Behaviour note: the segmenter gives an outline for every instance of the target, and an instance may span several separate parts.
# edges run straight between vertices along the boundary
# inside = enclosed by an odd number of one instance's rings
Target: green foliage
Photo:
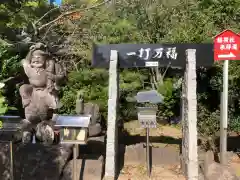
[[[4,83],[0,83],[0,115],[4,115],[8,110],[17,110],[15,108],[11,107],[8,106],[6,99],[3,95],[2,92],[2,90],[5,85]]]
[[[141,92],[144,88],[144,83],[147,79],[148,78],[144,75],[144,71],[134,70],[131,71],[127,70],[122,70],[120,73],[120,111],[121,117],[125,119],[126,120],[133,118],[135,118],[137,113],[136,110],[136,103],[128,100],[132,99],[140,90]]]
[[[18,55],[13,56],[11,53],[10,54],[7,47],[2,45],[2,47],[0,44],[0,65],[1,69],[0,80],[2,80],[9,77],[10,76],[14,77],[15,76],[20,72],[20,68],[19,57]]]
[[[77,95],[78,90],[80,90],[85,93],[84,94],[84,98],[86,102],[90,101],[96,103],[100,106],[102,111],[106,113],[108,84],[107,77],[108,75],[106,71],[101,69],[93,71],[90,70],[85,68],[86,69],[82,69],[79,71],[74,71],[70,73],[69,74],[69,78],[66,86],[62,89],[63,92],[63,96],[61,100],[63,106],[60,112],[62,113],[73,114],[75,113],[75,103]]]
[[[179,89],[175,89],[174,86],[175,82],[176,84],[176,79],[174,78],[167,78],[162,82],[164,83],[159,83],[158,89],[157,89],[159,93],[163,95],[164,99],[164,103],[161,105],[160,106],[159,117],[161,117],[161,119],[175,117],[179,116],[180,108],[179,110],[180,93]]]
[[[7,112],[8,106],[6,104],[4,96],[0,95],[0,115],[2,115],[6,113]]]
[[[229,124],[229,129],[236,132],[240,132],[240,118],[238,117],[234,117],[232,118],[231,119],[231,120]]]
[[[198,129],[200,136],[207,137],[215,137],[216,133],[220,130],[220,112],[221,111],[217,110],[214,112],[209,112],[205,107],[200,104],[198,106],[198,116],[197,114],[198,120]]]
[[[4,84],[2,83],[0,83],[0,115],[6,114],[4,113],[7,111],[8,107],[6,103],[5,97],[2,95],[2,89],[4,86]]]

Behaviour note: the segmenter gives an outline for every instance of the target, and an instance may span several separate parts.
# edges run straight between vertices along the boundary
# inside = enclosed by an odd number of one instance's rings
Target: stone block
[[[100,158],[96,160],[88,159],[77,159],[77,179],[84,180],[100,180],[102,179],[103,169],[103,158]],[[63,172],[63,176],[61,180],[72,180],[72,175],[73,171],[72,170],[73,164],[73,160],[71,160],[67,165],[65,168]]]

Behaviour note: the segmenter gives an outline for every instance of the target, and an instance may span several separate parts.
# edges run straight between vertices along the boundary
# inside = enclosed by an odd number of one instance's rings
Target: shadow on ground
[[[213,151],[214,155],[214,161],[218,163],[220,163],[220,138],[221,137],[217,136],[214,141],[213,141],[207,142],[207,143],[203,141],[201,140],[203,139],[199,139],[199,146],[201,147],[201,151],[204,153],[209,150]],[[232,152],[238,155],[240,159],[240,136],[236,133],[229,133],[227,139],[227,150],[228,152]],[[202,144],[203,146],[202,142],[203,142],[206,143],[203,147]],[[213,143],[214,142],[214,147],[213,145],[212,147]]]
[[[227,142],[227,151],[231,151],[235,153],[240,154],[240,136],[236,133],[231,133],[228,135]],[[220,137],[219,137],[217,138],[216,139],[216,145],[218,149],[219,152],[220,150]]]

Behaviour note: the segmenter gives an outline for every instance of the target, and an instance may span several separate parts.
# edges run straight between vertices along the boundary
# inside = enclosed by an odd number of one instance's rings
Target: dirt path
[[[180,173],[179,166],[165,167],[157,166],[153,166],[151,176],[151,178],[148,178],[146,174],[146,168],[143,166],[134,166],[126,165],[122,171],[118,179],[119,180],[145,180],[149,179],[154,180],[185,180],[185,178]]]
[[[179,149],[179,145],[181,142],[182,135],[181,130],[179,127],[175,127],[166,125],[165,126],[161,125],[158,125],[157,128],[152,128],[150,131],[150,141],[154,148],[155,147],[160,147],[171,146],[176,148]],[[130,136],[134,137],[135,136],[139,136],[144,137],[146,136],[146,132],[145,129],[141,128],[138,121],[136,120],[135,120],[125,123],[124,124],[124,129],[128,132]]]

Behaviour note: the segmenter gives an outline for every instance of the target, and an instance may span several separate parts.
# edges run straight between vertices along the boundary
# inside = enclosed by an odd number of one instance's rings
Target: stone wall
[[[67,164],[71,156],[72,152],[72,147],[65,147],[58,145],[48,146],[44,146],[40,144],[30,144],[26,145],[20,144],[13,144],[13,172],[14,180],[55,180],[59,180],[62,174],[63,169]],[[0,180],[10,180],[10,162],[9,143],[5,143],[1,142],[0,145],[0,175]]]
[[[11,180],[10,167],[11,167],[10,158],[10,143],[8,142],[1,142],[0,145],[0,179],[3,180]]]

